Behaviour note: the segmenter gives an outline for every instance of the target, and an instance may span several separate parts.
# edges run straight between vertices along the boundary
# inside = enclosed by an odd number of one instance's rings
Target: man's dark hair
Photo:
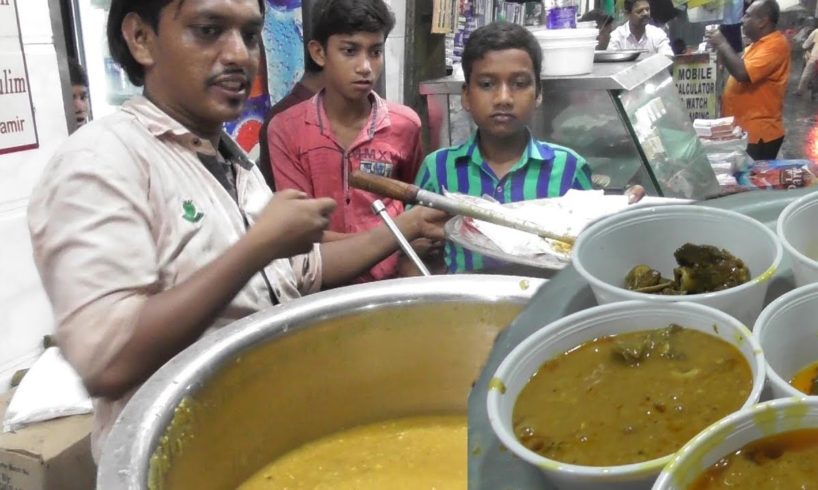
[[[461,61],[466,85],[469,82],[473,64],[484,57],[488,52],[512,49],[519,49],[528,53],[533,65],[536,90],[539,95],[541,87],[541,80],[542,52],[539,43],[530,31],[519,25],[506,22],[495,22],[479,28],[471,33],[464,48]]]
[[[385,39],[395,26],[395,17],[387,5],[383,0],[319,0],[312,6],[311,29],[312,40],[319,42],[325,49],[330,36],[340,34],[352,34],[358,32],[376,33],[382,32]],[[305,70],[311,72],[319,72],[323,69],[308,55],[305,60]]]
[[[758,11],[760,16],[768,18],[773,25],[777,25],[780,17],[780,7],[775,0],[755,0],[757,1],[752,3],[759,3]]]
[[[68,62],[69,74],[70,82],[72,86],[79,85],[83,86],[87,88],[89,85],[88,78],[87,74],[85,70],[79,63],[76,59],[72,58],[68,58]]]
[[[623,3],[624,11],[629,14],[633,11],[633,9],[636,3],[642,1],[642,2],[651,3],[647,0],[624,0],[624,5]]]
[[[580,18],[579,21],[582,22],[592,21],[596,23],[598,29],[601,29],[613,22],[614,18],[610,15],[600,9],[594,9],[589,11]]]
[[[113,59],[124,69],[133,85],[140,86],[144,84],[144,67],[134,59],[123,36],[121,27],[124,19],[129,13],[134,12],[150,25],[154,32],[158,32],[160,11],[175,0],[112,0],[107,23],[107,35],[110,53]],[[264,14],[265,0],[258,0],[260,10]],[[185,1],[180,1],[179,6]]]

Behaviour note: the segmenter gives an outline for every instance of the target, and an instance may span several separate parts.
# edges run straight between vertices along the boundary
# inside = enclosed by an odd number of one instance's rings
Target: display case
[[[541,103],[533,118],[531,129],[535,137],[573,149],[587,160],[592,169],[595,187],[617,192],[630,185],[639,184],[645,187],[649,195],[695,199],[706,199],[720,194],[718,182],[673,82],[670,69],[672,61],[663,55],[643,55],[634,61],[610,63],[595,63],[593,73],[581,76],[563,77],[543,77],[543,95]],[[431,149],[458,144],[466,141],[474,127],[468,114],[462,109],[460,100],[463,83],[462,71],[451,76],[421,83],[419,92],[427,99]]]

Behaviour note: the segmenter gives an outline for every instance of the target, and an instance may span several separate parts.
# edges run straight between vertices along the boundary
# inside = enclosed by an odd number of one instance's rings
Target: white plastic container
[[[685,445],[662,471],[652,490],[686,490],[708,468],[722,458],[759,439],[800,429],[818,428],[818,397],[799,397],[773,400],[731,414],[707,428]]]
[[[647,300],[665,303],[676,302],[694,302],[714,307],[735,317],[748,326],[752,326],[763,307],[769,282],[779,268],[783,255],[782,247],[776,235],[761,222],[732,211],[693,205],[670,205],[635,209],[603,218],[581,232],[573,250],[572,263],[580,275],[588,281],[599,304],[630,300]],[[701,245],[707,244],[725,249],[745,262],[752,277],[747,283],[718,292],[676,296],[649,294],[627,290],[624,286],[624,278],[630,269],[639,264],[645,264],[660,272],[665,277],[673,278],[673,268],[677,266],[673,253],[679,247],[688,242]]]
[[[597,337],[658,328],[674,323],[720,337],[738,348],[750,365],[753,377],[753,387],[743,407],[750,406],[758,401],[764,385],[765,366],[761,350],[748,329],[735,319],[715,309],[691,303],[657,303],[641,301],[632,301],[594,307],[565,317],[544,327],[520,343],[501,363],[494,375],[487,399],[488,416],[492,427],[503,445],[523,460],[536,466],[561,490],[637,490],[650,488],[663,466],[671,460],[671,455],[636,464],[604,467],[593,467],[568,464],[546,458],[526,448],[515,438],[512,421],[513,409],[519,394],[531,377],[543,363],[571,349]]]
[[[767,368],[768,383],[774,398],[780,398],[805,395],[787,383],[798,371],[812,363],[818,362],[818,287],[818,282],[793,290],[776,299],[763,310],[755,324],[753,334],[764,352]]]
[[[811,257],[818,257],[818,205],[818,192],[813,192],[789,204],[780,214],[777,223],[777,233],[790,260],[795,280],[796,286],[801,286],[818,281],[818,261]]]
[[[589,42],[585,42],[555,46],[542,46],[543,59],[541,75],[545,76],[568,76],[588,74],[592,72],[593,68],[595,47],[597,46],[597,40]]]
[[[599,30],[595,28],[556,29],[547,29],[542,26],[533,26],[528,28],[541,45],[546,41],[550,45],[554,45],[560,41],[570,42],[577,41],[585,41],[596,40]]]
[[[547,29],[540,27],[528,28],[537,40],[543,52],[542,76],[566,76],[587,74],[592,72],[594,53],[597,43],[598,29],[594,28],[559,29]]]

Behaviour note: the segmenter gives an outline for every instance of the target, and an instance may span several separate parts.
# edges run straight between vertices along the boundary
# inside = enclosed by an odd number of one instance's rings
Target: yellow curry
[[[690,486],[690,490],[745,489],[762,490],[799,489],[803,490],[818,489],[818,429],[805,429],[772,436],[751,443],[715,463]]]
[[[516,438],[528,448],[548,458],[565,463],[592,466],[611,466],[643,462],[673,453],[703,428],[741,407],[752,389],[752,373],[747,361],[736,347],[718,337],[694,330],[672,325],[664,329],[630,333],[594,339],[543,364],[520,393],[513,410],[513,421]]]
[[[798,390],[808,395],[818,395],[818,362],[814,362],[798,371],[789,383]]]
[[[361,426],[311,442],[286,454],[261,470],[239,487],[239,490],[291,490],[295,489],[370,490],[415,490],[419,489],[462,490],[467,489],[467,429],[466,416],[453,415],[418,417],[392,420]]]

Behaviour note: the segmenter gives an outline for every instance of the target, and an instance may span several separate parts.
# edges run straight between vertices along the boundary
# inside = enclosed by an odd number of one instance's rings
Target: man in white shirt
[[[336,203],[331,199],[310,199],[302,192],[287,190],[272,195],[259,170],[222,130],[222,123],[239,118],[260,62],[264,0],[112,0],[107,29],[110,51],[134,84],[144,86],[144,95],[131,99],[113,114],[83,126],[58,149],[32,195],[28,215],[35,262],[54,310],[59,346],[95,400],[95,423],[92,439],[93,455],[98,459],[106,434],[134,391],[164,363],[208,331],[267,308],[355,278],[397,250],[399,244],[383,224],[345,240],[318,245]],[[427,208],[414,208],[394,218],[398,226],[411,241],[422,236],[441,240],[444,214]]]
[[[625,0],[624,5],[625,11],[628,15],[628,22],[614,30],[611,34],[608,50],[644,50],[651,54],[659,53],[670,57],[674,54],[667,35],[662,29],[649,24],[650,18],[650,3],[646,0]]]

